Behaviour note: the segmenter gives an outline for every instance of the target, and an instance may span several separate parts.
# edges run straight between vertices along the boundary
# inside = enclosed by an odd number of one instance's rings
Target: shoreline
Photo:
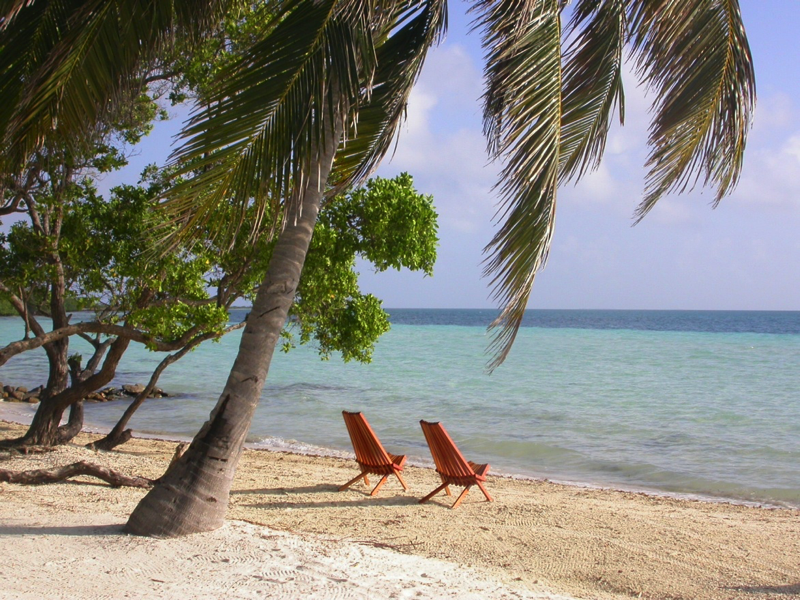
[[[548,477],[532,474],[504,472],[492,469],[491,474],[496,477],[522,481],[543,482],[589,490],[613,491],[690,501],[727,504],[772,510],[800,510],[800,505],[785,503],[762,501],[700,493],[671,491],[639,486],[575,480],[566,478]],[[247,449],[258,451],[277,452],[307,456],[353,460],[354,456],[352,451],[322,447],[291,440],[280,440],[285,443],[268,444],[262,441],[244,443]],[[14,423],[26,426],[30,424],[30,416],[20,414],[9,415],[6,407],[13,406],[31,407],[24,403],[0,402],[0,422]],[[134,431],[134,436],[143,439],[168,442],[191,442],[193,437],[176,434]],[[85,425],[81,432],[96,435],[104,435],[111,431],[109,427]],[[434,469],[432,460],[418,460],[410,456],[407,465],[419,468]]]
[[[597,600],[621,600],[639,596],[653,600],[780,600],[800,594],[800,510],[772,509],[673,498],[489,476],[488,488],[497,501],[490,503],[471,491],[457,511],[448,510],[453,499],[441,496],[422,506],[417,499],[439,483],[433,470],[407,466],[406,479],[412,490],[405,492],[392,480],[373,498],[362,485],[340,493],[337,487],[358,471],[353,460],[247,449],[242,456],[232,492],[226,527],[215,539],[231,550],[231,566],[250,557],[242,542],[240,521],[271,529],[273,535],[298,535],[316,544],[332,544],[330,552],[349,552],[366,547],[382,549],[380,573],[396,573],[400,590],[419,584],[420,571],[408,567],[409,557],[442,561],[457,567],[436,591],[422,592],[420,597],[553,598],[555,594]],[[128,488],[113,489],[88,478],[71,482],[36,487],[7,484],[0,485],[0,523],[20,523],[32,554],[11,557],[15,568],[33,577],[41,563],[38,554],[54,538],[66,544],[65,537],[82,538],[67,532],[53,537],[42,523],[80,521],[86,526],[104,526],[111,517],[116,528],[101,535],[100,543],[129,539],[116,533],[145,491]],[[169,462],[175,443],[137,437],[113,452],[92,452],[74,444],[49,453],[3,460],[2,468],[22,470],[89,459],[129,474],[157,478]],[[459,586],[470,568],[474,578],[495,582],[493,589],[471,596]],[[22,426],[0,422],[0,437],[19,435]],[[75,442],[82,444],[94,437],[84,432]],[[204,550],[212,558],[220,550],[213,546]],[[228,533],[238,541],[223,541]],[[53,586],[65,583],[55,576]],[[292,548],[300,541],[285,541]],[[256,552],[254,560],[267,560]]]

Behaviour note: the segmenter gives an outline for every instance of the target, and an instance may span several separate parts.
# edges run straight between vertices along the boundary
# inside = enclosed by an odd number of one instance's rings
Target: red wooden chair
[[[366,485],[370,485],[368,475],[371,474],[383,476],[369,495],[375,496],[391,474],[395,474],[404,490],[409,490],[401,474],[407,457],[403,455],[395,455],[387,453],[361,412],[342,412],[353,446],[357,461],[362,473],[339,488],[341,492],[363,478]]]
[[[465,488],[451,507],[453,509],[457,508],[473,485],[477,485],[481,490],[488,501],[494,501],[483,485],[490,466],[486,464],[477,464],[465,459],[441,424],[428,422],[421,419],[420,423],[431,452],[437,471],[441,478],[443,484],[419,501],[425,503],[438,493],[444,489],[448,496],[452,495],[449,488],[449,484],[461,486]]]

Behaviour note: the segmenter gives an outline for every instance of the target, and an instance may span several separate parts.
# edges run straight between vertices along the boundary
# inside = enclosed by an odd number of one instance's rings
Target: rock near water
[[[43,387],[40,386],[34,389],[29,392],[27,387],[23,386],[16,387],[9,385],[4,385],[0,384],[0,399],[10,402],[20,402],[35,403],[39,402],[39,395]]]
[[[119,388],[108,387],[88,394],[84,401],[91,402],[106,402],[119,399],[126,396],[130,397],[134,397],[144,391],[145,386],[140,384],[127,384]],[[43,386],[39,386],[29,391],[27,387],[23,386],[17,387],[0,383],[0,401],[35,403],[39,402]],[[170,396],[160,388],[154,388],[148,397],[159,398]]]

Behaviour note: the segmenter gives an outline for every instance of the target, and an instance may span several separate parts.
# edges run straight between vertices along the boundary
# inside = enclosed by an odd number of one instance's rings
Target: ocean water
[[[489,310],[391,310],[392,330],[379,341],[372,365],[344,364],[337,358],[322,362],[311,346],[277,354],[250,432],[251,443],[274,448],[337,454],[351,451],[341,410],[363,410],[389,452],[408,454],[415,463],[431,462],[418,420],[441,420],[468,459],[491,464],[493,472],[603,486],[800,507],[800,312],[604,311],[529,311],[508,361],[491,375],[486,373],[487,326],[495,313]],[[167,370],[158,384],[174,397],[147,401],[130,423],[136,431],[157,435],[191,437],[206,419],[222,389],[237,349],[238,331],[219,342],[205,344]],[[0,368],[0,382],[38,386],[47,373],[43,351],[16,357]],[[136,346],[124,357],[114,384],[145,383],[160,357]],[[127,406],[126,401],[87,405],[86,425],[109,429]],[[1,318],[0,344],[22,337],[18,319]],[[4,404],[4,414],[30,415],[31,406]]]

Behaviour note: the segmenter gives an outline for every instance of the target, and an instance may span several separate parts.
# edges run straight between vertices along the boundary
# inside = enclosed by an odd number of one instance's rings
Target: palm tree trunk
[[[225,387],[211,415],[182,457],[172,465],[156,485],[135,508],[124,529],[128,533],[158,537],[171,537],[217,529],[223,524],[228,506],[230,489],[247,434],[266,379],[273,354],[293,301],[313,232],[327,180],[343,129],[341,118],[343,111],[338,110],[317,153],[318,159],[312,165],[299,209],[288,216],[287,224],[279,236],[264,280],[259,289],[242,336],[238,353]]]

